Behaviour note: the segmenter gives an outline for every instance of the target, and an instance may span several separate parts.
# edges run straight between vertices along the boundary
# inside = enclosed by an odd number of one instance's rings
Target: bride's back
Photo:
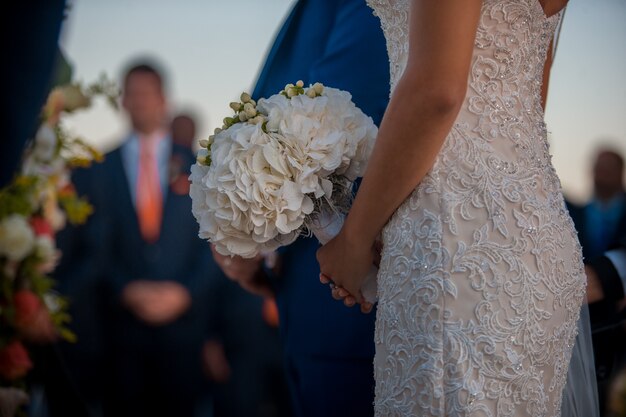
[[[467,52],[471,52],[464,98],[455,120],[433,164],[409,198],[398,208],[384,230],[385,249],[379,276],[379,300],[377,328],[377,413],[391,416],[390,410],[411,410],[399,415],[462,415],[474,413],[489,416],[536,416],[553,417],[558,415],[586,280],[578,240],[565,207],[559,181],[551,162],[541,99],[544,64],[562,11],[563,0],[486,0],[475,4],[477,24],[473,45],[467,41]],[[407,92],[406,78],[401,79],[409,61],[409,40],[420,42],[414,35],[428,33],[429,19],[418,19],[427,29],[409,32],[411,0],[367,0],[380,18],[388,46],[392,89],[401,84],[398,94]],[[455,57],[437,60],[439,52],[457,38],[454,25],[448,25],[444,35],[448,44],[437,44],[437,49],[423,47],[440,66],[432,70],[430,61],[420,65],[412,54],[410,70],[440,72]],[[429,77],[441,86],[448,82]]]

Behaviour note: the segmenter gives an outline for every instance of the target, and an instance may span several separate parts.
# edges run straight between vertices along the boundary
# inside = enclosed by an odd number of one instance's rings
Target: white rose
[[[6,256],[9,260],[16,261],[21,261],[32,251],[35,241],[35,236],[31,227],[23,216],[16,214],[12,214],[0,222],[0,255]]]

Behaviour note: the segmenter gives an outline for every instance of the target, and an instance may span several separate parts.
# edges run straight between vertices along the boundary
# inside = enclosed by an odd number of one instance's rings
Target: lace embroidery
[[[483,3],[464,105],[432,169],[406,202],[398,209],[384,230],[384,250],[379,277],[379,302],[376,333],[376,416],[559,416],[561,399],[586,281],[579,244],[563,200],[560,183],[551,163],[540,98],[543,64],[559,16],[546,17],[538,0],[487,0]],[[367,0],[380,20],[388,43],[392,92],[407,64],[409,0]]]

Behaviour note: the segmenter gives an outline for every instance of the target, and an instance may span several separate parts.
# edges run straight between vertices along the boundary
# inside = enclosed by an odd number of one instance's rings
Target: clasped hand
[[[343,301],[346,306],[351,307],[358,303],[363,313],[368,313],[374,308],[372,304],[364,300],[361,290],[366,277],[373,264],[377,265],[379,260],[379,249],[377,245],[371,245],[366,242],[355,240],[351,241],[343,231],[317,251],[317,259],[320,265],[320,282],[330,285],[333,298]]]
[[[138,318],[147,323],[154,326],[160,326],[168,324],[176,320],[186,312],[191,307],[191,296],[188,290],[178,282],[172,281],[162,281],[138,280],[127,284],[122,293],[122,298],[123,302]]]

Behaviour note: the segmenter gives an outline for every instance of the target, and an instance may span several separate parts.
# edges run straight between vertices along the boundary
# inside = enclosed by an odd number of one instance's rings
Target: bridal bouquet
[[[378,130],[371,119],[352,103],[350,93],[316,83],[306,88],[301,80],[296,85],[289,84],[279,93],[256,102],[246,93],[242,94],[239,102],[230,103],[235,115],[224,119],[224,126],[207,140],[201,141],[196,164],[192,165],[190,194],[193,202],[192,211],[200,226],[199,236],[212,242],[222,255],[237,255],[247,258],[273,251],[282,246],[292,243],[298,236],[311,232],[324,244],[338,233],[351,203],[353,182],[364,173]]]

